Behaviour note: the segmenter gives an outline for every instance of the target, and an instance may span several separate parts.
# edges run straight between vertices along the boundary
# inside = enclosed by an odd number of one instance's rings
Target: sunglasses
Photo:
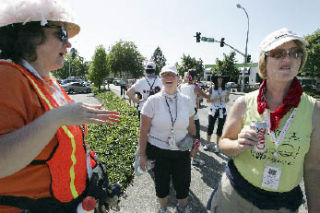
[[[47,25],[44,27],[49,28],[55,28],[59,29],[56,33],[55,31],[55,35],[60,41],[64,42],[67,42],[68,40],[68,33],[64,26],[52,25]]]
[[[301,58],[303,56],[303,52],[302,48],[297,47],[293,47],[288,50],[284,49],[275,49],[270,51],[265,54],[268,56],[277,59],[282,59],[286,57],[287,55],[291,58],[296,59]]]
[[[176,77],[177,75],[171,72],[165,72],[161,74],[162,79],[163,78],[172,77]]]

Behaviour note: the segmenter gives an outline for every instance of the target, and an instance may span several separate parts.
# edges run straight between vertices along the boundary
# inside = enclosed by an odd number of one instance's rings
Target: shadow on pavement
[[[213,188],[219,180],[221,176],[221,175],[224,171],[225,170],[226,162],[222,162],[222,163],[218,161],[212,157],[202,152],[198,152],[200,153],[200,159],[204,160],[205,161],[205,165],[201,166],[196,166],[198,171],[202,174],[202,178],[203,182],[207,184],[209,187]],[[228,160],[228,158],[222,154],[218,154],[219,157],[223,158],[223,160]]]

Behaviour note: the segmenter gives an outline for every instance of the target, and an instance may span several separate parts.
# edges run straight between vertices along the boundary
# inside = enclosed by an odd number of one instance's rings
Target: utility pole
[[[249,18],[248,14],[245,9],[245,8],[240,5],[240,4],[236,4],[237,8],[241,9],[245,12],[247,19],[247,28],[246,43],[245,47],[244,62],[244,70],[242,72],[242,77],[241,92],[243,92],[244,91],[245,79],[246,66],[247,60],[247,46],[248,42],[249,28]]]

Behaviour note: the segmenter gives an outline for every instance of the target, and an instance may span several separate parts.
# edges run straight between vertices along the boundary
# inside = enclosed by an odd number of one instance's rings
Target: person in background
[[[231,158],[227,165],[226,171],[213,197],[211,204],[211,212],[258,212],[271,213],[275,212],[288,213],[297,212],[304,199],[299,185],[303,177],[309,213],[320,212],[320,204],[319,200],[320,194],[320,171],[319,167],[320,159],[319,155],[320,149],[320,102],[304,93],[296,76],[303,68],[307,58],[306,46],[308,42],[302,37],[285,28],[270,33],[260,44],[259,73],[264,80],[259,89],[237,99],[233,106],[227,119],[224,131],[219,144],[220,150]]]
[[[207,141],[207,143],[204,147],[204,150],[209,150],[212,146],[211,142],[211,138],[214,128],[217,119],[218,121],[218,126],[216,134],[217,136],[216,140],[216,144],[217,145],[213,146],[213,151],[217,153],[219,152],[219,148],[218,146],[219,140],[222,134],[222,132],[227,115],[226,104],[229,100],[229,94],[230,94],[228,90],[226,90],[225,85],[224,78],[221,73],[219,73],[212,77],[213,86],[209,90],[210,95],[210,99],[207,101],[212,104],[211,105],[208,117]]]
[[[70,11],[57,1],[27,0],[2,2],[0,13],[0,143],[0,213],[33,212],[57,212],[61,213],[74,212],[84,199],[94,201],[92,197],[97,198],[98,194],[91,194],[92,184],[93,166],[97,163],[90,154],[90,150],[84,141],[86,130],[84,123],[109,124],[119,121],[119,113],[107,110],[100,106],[89,106],[85,104],[73,102],[51,74],[51,71],[62,68],[67,50],[72,47],[68,39],[73,37],[79,33],[80,28],[73,20]],[[99,203],[105,203],[102,199]]]
[[[120,90],[121,96],[121,98],[125,99],[125,95],[127,94],[125,94],[127,90],[128,83],[128,79],[120,79],[120,88],[121,92]]]
[[[200,140],[200,123],[199,118],[197,114],[198,108],[199,110],[199,105],[197,101],[200,98],[196,97],[199,95],[208,99],[210,98],[210,95],[207,95],[200,87],[195,84],[197,79],[197,71],[192,69],[190,69],[187,74],[186,77],[186,83],[180,85],[180,89],[181,93],[189,97],[192,102],[193,106],[195,110],[194,121],[196,129],[196,139]],[[205,163],[203,160],[202,161],[198,155],[197,157],[193,158],[192,164],[195,165],[204,165]]]
[[[174,66],[167,65],[162,68],[160,75],[163,86],[162,91],[148,98],[142,109],[141,114],[140,137],[138,153],[140,157],[140,166],[143,170],[147,170],[147,159],[153,159],[156,161],[154,169],[156,195],[160,204],[159,213],[168,213],[167,206],[171,178],[176,194],[178,204],[176,209],[178,213],[190,213],[187,203],[191,179],[191,164],[190,155],[194,157],[200,144],[194,144],[192,151],[186,150],[180,150],[177,145],[177,142],[182,140],[188,135],[195,136],[194,115],[194,107],[189,98],[180,93],[177,88],[178,78],[178,72]]]
[[[140,120],[140,113],[143,106],[143,105],[148,98],[150,96],[160,91],[162,87],[162,85],[161,81],[155,74],[156,66],[154,62],[150,61],[146,64],[145,69],[145,77],[138,79],[136,83],[133,85],[131,87],[127,92],[126,95],[134,102],[138,104],[138,117]],[[138,96],[135,95],[138,93]]]
[[[128,79],[127,83],[128,81],[127,88],[130,88],[136,81],[136,79],[130,79],[130,82]],[[132,101],[130,97],[128,99],[130,106],[132,105]],[[134,108],[135,107],[135,103],[133,103]]]

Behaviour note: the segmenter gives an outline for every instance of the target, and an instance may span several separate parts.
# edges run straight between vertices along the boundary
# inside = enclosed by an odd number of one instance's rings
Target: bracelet
[[[201,144],[199,139],[196,139],[194,140],[193,149],[197,149],[195,150],[199,149],[200,145]]]

